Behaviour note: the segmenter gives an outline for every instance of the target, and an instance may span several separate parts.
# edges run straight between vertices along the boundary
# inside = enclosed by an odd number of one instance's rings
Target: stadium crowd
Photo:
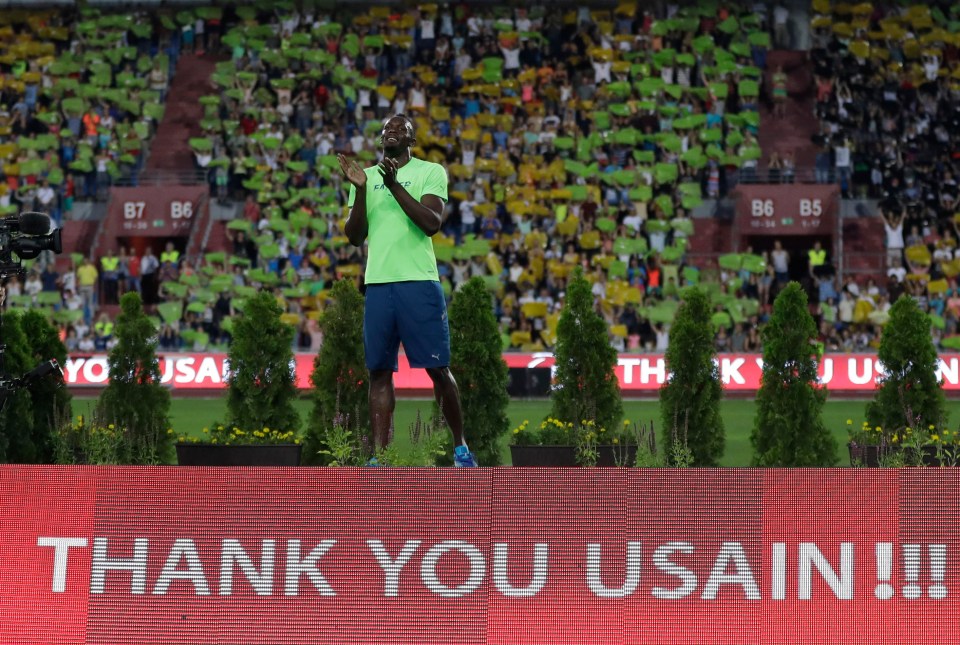
[[[362,253],[346,245],[339,227],[346,191],[335,169],[337,152],[373,161],[384,115],[407,113],[417,122],[417,155],[447,165],[452,181],[444,233],[434,241],[447,294],[469,277],[480,274],[496,289],[506,345],[527,349],[550,348],[567,277],[575,264],[584,265],[619,346],[656,348],[658,331],[672,318],[681,286],[698,281],[699,271],[685,265],[686,238],[693,232],[689,212],[706,196],[721,197],[740,180],[753,180],[760,151],[757,141],[758,105],[771,24],[748,7],[691,8],[658,17],[627,3],[615,11],[548,13],[544,8],[467,10],[463,7],[421,6],[419,12],[396,14],[375,9],[363,15],[280,13],[226,29],[221,41],[232,50],[231,60],[220,64],[212,81],[218,92],[203,99],[208,110],[207,137],[192,140],[198,167],[206,169],[215,194],[246,198],[243,220],[231,223],[234,251],[241,261],[279,273],[282,290],[362,272]],[[741,306],[731,293],[732,317],[747,325],[761,306]]]
[[[7,10],[0,26],[2,78],[0,93],[0,214],[35,209],[49,212],[58,225],[77,199],[105,200],[108,187],[117,182],[135,183],[150,141],[163,114],[163,101],[180,52],[177,38],[162,47],[156,33],[162,28],[156,18],[144,13],[101,15],[97,9],[84,9],[80,12],[45,10]]]
[[[824,333],[829,346],[847,347],[852,335],[854,347],[875,341],[890,305],[903,293],[911,293],[932,316],[934,337],[941,347],[960,348],[960,291],[955,280],[960,271],[958,236],[960,156],[956,151],[960,129],[960,72],[956,34],[960,9],[951,2],[934,2],[904,6],[865,4],[833,7],[828,3],[814,2],[811,58],[816,80],[816,109],[821,125],[817,163],[817,181],[838,182],[845,197],[868,197],[878,200],[886,231],[886,284],[846,282],[828,305],[835,330]]]
[[[162,320],[163,348],[200,348],[227,342],[231,317],[253,289],[273,288],[299,329],[297,344],[308,351],[320,343],[315,323],[326,289],[336,277],[362,278],[363,252],[348,245],[340,229],[347,190],[334,166],[337,152],[373,161],[383,116],[406,113],[417,123],[417,155],[447,165],[451,183],[446,225],[434,242],[447,295],[472,275],[481,275],[496,294],[505,347],[531,350],[551,348],[567,277],[574,266],[584,266],[617,348],[662,351],[682,287],[700,282],[714,294],[718,350],[758,350],[757,327],[786,277],[786,251],[740,257],[713,273],[688,264],[685,243],[693,228],[690,213],[704,197],[723,197],[737,182],[757,180],[759,103],[765,97],[782,100],[782,72],[772,73],[773,88],[765,87],[766,52],[772,40],[787,45],[789,12],[779,6],[764,11],[728,4],[650,12],[631,3],[606,11],[549,12],[543,7],[473,10],[465,5],[423,5],[416,11],[302,11],[284,3],[175,16],[184,29],[167,29],[160,17],[138,42],[131,23],[121,37],[145,53],[136,66],[149,77],[158,68],[170,74],[181,48],[195,46],[223,53],[204,103],[204,136],[190,140],[197,163],[220,200],[243,200],[242,217],[229,223],[229,252],[182,258],[173,248],[137,257],[122,250],[93,262],[79,261],[61,276],[40,265],[24,284],[9,284],[11,300],[75,312],[62,318],[67,339],[79,349],[108,347],[111,325],[96,309],[128,289],[140,290]],[[886,309],[900,287],[929,300],[947,337],[955,331],[960,307],[948,305],[955,283],[940,301],[925,290],[940,278],[949,233],[956,173],[949,152],[956,88],[951,80],[952,54],[943,54],[935,81],[912,88],[907,70],[899,73],[897,99],[908,99],[896,115],[872,79],[888,66],[863,62],[855,43],[815,4],[813,61],[817,71],[817,105],[829,167],[818,157],[818,181],[838,181],[845,193],[881,195],[889,229],[918,226],[930,248],[930,261],[907,252],[901,262],[891,259],[891,283],[879,286],[842,280],[811,260],[809,282],[827,351],[857,351],[873,346]],[[891,16],[879,11],[870,20],[889,25]],[[792,180],[792,160],[787,161],[781,180]],[[864,160],[879,167],[864,174]],[[930,281],[909,277],[928,272]]]

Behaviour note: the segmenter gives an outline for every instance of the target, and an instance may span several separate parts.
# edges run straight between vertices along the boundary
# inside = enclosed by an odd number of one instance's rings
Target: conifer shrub
[[[459,387],[466,438],[479,463],[488,466],[500,465],[503,440],[510,431],[507,413],[509,398],[507,388],[509,376],[508,368],[502,356],[502,343],[495,315],[491,293],[481,278],[475,276],[455,292],[449,310],[449,320],[451,339],[451,369]],[[450,450],[442,454],[449,455],[452,451],[452,444]]]
[[[880,379],[873,400],[867,405],[866,414],[870,427],[881,427],[885,435],[902,434],[906,427],[925,429],[932,425],[937,428],[945,427],[947,421],[945,399],[941,381],[936,376],[938,357],[930,332],[931,324],[929,316],[922,311],[915,300],[904,294],[891,306],[888,321],[883,330],[877,355],[884,368],[884,374]]]
[[[311,382],[313,389],[313,405],[304,439],[304,463],[321,465],[332,462],[331,443],[342,444],[348,441],[357,453],[365,453],[372,449],[372,438],[370,434],[368,397],[369,376],[365,361],[363,334],[364,300],[353,281],[345,279],[335,283],[330,291],[331,300],[319,320],[323,339],[320,350],[314,360]],[[330,436],[332,432],[338,433],[335,442]]]
[[[234,319],[232,341],[228,352],[229,372],[227,379],[227,426],[247,430],[267,428],[278,431],[299,433],[301,422],[293,403],[298,397],[295,376],[293,348],[294,327],[281,320],[282,310],[273,294],[268,291],[261,291],[245,301],[243,312]]]
[[[807,294],[797,282],[790,282],[775,299],[771,318],[762,330],[763,362],[761,385],[756,398],[756,414],[751,440],[754,452],[752,465],[775,467],[814,467],[833,466],[837,461],[837,444],[823,422],[822,411],[828,392],[817,383],[819,360],[817,327],[808,309]]]
[[[161,382],[161,374],[157,353],[157,330],[144,311],[138,292],[128,292],[120,300],[121,309],[114,326],[114,333],[117,343],[108,354],[110,381],[98,399],[95,416],[105,426],[113,425],[125,438],[120,457],[122,463],[137,464],[159,464],[172,462],[173,456],[173,437],[169,431],[170,392]]]
[[[669,342],[665,357],[667,370],[671,377],[660,389],[661,418],[664,430],[663,445],[672,446],[679,442],[686,445],[692,457],[690,465],[700,467],[717,467],[724,451],[725,441],[724,425],[720,412],[720,402],[723,392],[718,368],[715,362],[714,330],[709,297],[701,289],[691,288],[685,292],[684,298],[670,329]],[[679,453],[674,450],[666,450],[667,459],[676,467],[673,456]]]
[[[578,266],[567,285],[565,304],[558,323],[555,356],[556,367],[554,388],[551,395],[552,403],[551,417],[567,423],[578,425],[592,420],[598,427],[612,428],[619,424],[623,415],[622,402],[616,370],[618,359],[617,351],[610,343],[608,326],[602,316],[596,311],[591,286]]]

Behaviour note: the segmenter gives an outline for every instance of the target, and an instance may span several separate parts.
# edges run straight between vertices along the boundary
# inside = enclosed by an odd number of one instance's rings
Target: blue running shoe
[[[455,448],[454,462],[456,467],[479,467],[474,457],[467,446],[462,445]]]

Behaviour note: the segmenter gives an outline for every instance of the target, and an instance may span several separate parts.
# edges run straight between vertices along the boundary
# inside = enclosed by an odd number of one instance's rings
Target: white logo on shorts
[[[431,355],[433,359],[438,360],[440,359],[440,355],[438,354],[433,354]]]

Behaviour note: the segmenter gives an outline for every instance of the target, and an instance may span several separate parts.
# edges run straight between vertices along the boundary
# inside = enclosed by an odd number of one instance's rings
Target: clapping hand
[[[388,157],[384,157],[382,161],[378,165],[379,172],[383,178],[384,184],[388,189],[393,187],[397,182],[397,173],[399,166],[397,160]]]
[[[367,178],[364,171],[355,160],[349,160],[342,154],[338,154],[337,157],[342,172],[346,179],[358,189],[364,188]]]

